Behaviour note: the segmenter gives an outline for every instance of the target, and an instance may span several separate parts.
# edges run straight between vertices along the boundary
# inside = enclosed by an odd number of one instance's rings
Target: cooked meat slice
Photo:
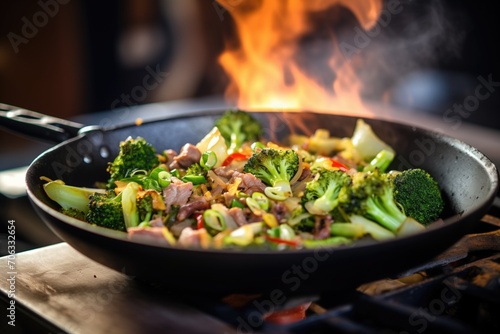
[[[165,238],[162,231],[163,227],[133,227],[128,229],[128,238],[133,241],[137,241],[151,244],[149,243],[164,245],[168,245],[169,243]]]
[[[300,181],[305,180],[305,179],[310,177],[311,176],[311,172],[310,168],[306,167],[304,168],[303,168],[302,172],[298,180],[296,181]]]
[[[221,177],[228,179],[230,179],[235,171],[235,170],[229,167],[225,166],[221,167],[218,167],[213,170],[215,174]]]
[[[185,183],[178,179],[172,176],[172,181],[170,185],[163,190],[163,195],[167,214],[170,210],[172,205],[179,205],[181,206],[186,204],[188,200],[192,193],[193,188],[193,184],[189,182]]]
[[[183,146],[180,151],[179,155],[173,158],[176,163],[180,166],[184,168],[188,168],[190,166],[194,163],[199,162],[201,157],[201,153],[199,149],[195,146],[191,144],[188,143]]]
[[[233,218],[237,225],[240,226],[247,224],[247,220],[244,213],[242,209],[237,207],[235,207],[228,210],[229,215]]]
[[[164,226],[163,221],[161,217],[158,217],[154,219],[149,222],[149,225],[152,227],[162,227]]]
[[[248,173],[242,173],[234,171],[232,178],[240,178],[241,180],[239,187],[244,192],[250,195],[254,192],[259,191],[259,192],[263,192],[266,187],[266,185],[259,179],[252,174]]]
[[[271,212],[275,215],[278,221],[281,221],[286,216],[289,211],[288,207],[283,203],[281,202],[279,202],[271,208]]]
[[[325,239],[329,237],[330,235],[330,227],[333,221],[332,216],[328,215],[323,218],[321,217],[315,217],[315,226],[313,232],[314,238],[317,239]]]
[[[194,230],[190,227],[186,227],[188,228],[183,229],[179,237],[178,242],[179,245],[187,247],[198,247],[202,246],[203,247],[202,239],[203,235],[206,235],[206,230],[204,229]]]
[[[181,206],[178,213],[176,217],[177,221],[183,221],[193,213],[196,211],[201,210],[205,210],[209,208],[210,206],[208,202],[204,197],[201,197],[193,201]]]
[[[163,152],[165,159],[166,159],[165,164],[168,165],[174,161],[174,157],[178,155],[176,151],[171,149],[168,149]]]
[[[232,203],[233,200],[237,198],[236,195],[234,195],[228,192],[225,192],[224,194],[223,192],[224,202],[227,207],[231,207]]]

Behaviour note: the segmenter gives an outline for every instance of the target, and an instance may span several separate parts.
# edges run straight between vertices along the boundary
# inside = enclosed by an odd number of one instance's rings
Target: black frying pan
[[[365,119],[379,136],[396,150],[397,154],[392,169],[420,167],[429,171],[439,182],[446,200],[444,223],[434,225],[422,233],[392,240],[339,248],[274,252],[214,250],[198,250],[164,247],[129,241],[124,233],[93,226],[60,214],[57,206],[44,193],[40,176],[63,180],[68,184],[80,186],[93,186],[95,181],[105,181],[109,178],[105,171],[107,163],[118,153],[119,142],[130,136],[142,136],[160,150],[170,148],[178,150],[185,142],[196,143],[210,130],[222,111],[206,111],[181,117],[177,116],[143,124],[104,129],[96,127],[82,129],[80,125],[3,105],[2,123],[11,129],[64,141],[41,155],[30,165],[26,177],[27,193],[37,212],[57,235],[81,253],[98,262],[116,270],[149,282],[162,283],[169,288],[203,292],[226,293],[236,292],[245,293],[277,289],[277,293],[312,292],[347,289],[355,287],[362,283],[397,274],[425,262],[445,250],[471,229],[473,225],[486,212],[498,190],[498,173],[492,162],[474,148],[460,141],[441,134],[383,120]],[[336,136],[351,136],[357,117],[315,113],[258,112],[254,115],[263,123],[269,138],[279,140],[294,132],[311,134],[318,127],[326,128]]]

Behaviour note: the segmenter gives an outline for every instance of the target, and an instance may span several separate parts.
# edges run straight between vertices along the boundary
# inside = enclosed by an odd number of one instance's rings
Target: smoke
[[[426,1],[398,0],[384,1],[384,7],[376,23],[368,30],[363,29],[352,12],[342,6],[334,6],[320,13],[315,13],[309,17],[311,29],[302,39],[296,57],[297,63],[319,82],[329,88],[335,79],[335,74],[328,70],[327,62],[333,54],[338,61],[349,63],[354,69],[362,84],[361,96],[366,99],[380,100],[386,91],[407,74],[414,71],[432,67],[440,62],[459,57],[468,23],[464,15],[451,8],[447,8],[443,0]]]
[[[401,11],[391,16],[386,14],[385,18],[390,17],[390,21],[384,28],[381,21],[388,11],[383,12],[379,20],[381,30],[379,35],[374,37],[371,44],[364,50],[360,54],[362,65],[358,73],[364,84],[363,94],[369,98],[378,98],[391,86],[410,72],[430,68],[454,58],[460,57],[460,52],[466,36],[466,20],[463,15],[447,7],[443,1],[413,1],[401,1]]]

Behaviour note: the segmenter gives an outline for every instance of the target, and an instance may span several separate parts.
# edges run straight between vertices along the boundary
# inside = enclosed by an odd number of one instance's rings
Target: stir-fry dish
[[[352,137],[338,138],[321,128],[310,136],[293,134],[283,143],[274,143],[263,138],[262,125],[249,113],[239,110],[229,110],[217,119],[212,130],[198,143],[187,143],[178,152],[168,149],[160,152],[142,137],[128,138],[120,143],[119,154],[108,165],[109,180],[101,188],[84,188],[67,185],[61,180],[51,180],[43,176],[44,189],[49,197],[60,205],[62,213],[94,225],[127,233],[129,239],[173,246],[218,249],[265,249],[274,250],[345,246],[364,240],[381,241],[421,231],[440,218],[444,205],[439,185],[427,171],[417,168],[400,171],[388,170],[395,156],[395,151],[375,134],[369,124],[358,118]]]

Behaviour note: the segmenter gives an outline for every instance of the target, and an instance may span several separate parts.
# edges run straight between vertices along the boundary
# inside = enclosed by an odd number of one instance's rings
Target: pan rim
[[[122,242],[159,249],[166,249],[187,252],[223,254],[243,256],[249,256],[274,254],[276,256],[284,256],[298,254],[307,255],[313,253],[315,249],[289,249],[276,251],[252,249],[248,250],[242,249],[212,249],[190,248],[159,244],[128,239],[126,232],[116,231],[93,225],[65,215],[52,208],[36,196],[30,188],[29,177],[33,166],[48,153],[86,136],[96,131],[102,131],[106,132],[138,126],[134,122],[111,127],[103,128],[96,126],[90,126],[83,128],[81,133],[77,136],[64,141],[43,152],[29,165],[25,180],[28,197],[35,205],[46,213],[62,222],[71,226],[102,237],[109,238]],[[480,166],[484,168],[491,181],[490,191],[484,196],[484,200],[472,206],[467,210],[442,219],[444,223],[438,225],[431,225],[425,230],[412,235],[400,236],[388,240],[365,243],[354,243],[346,246],[326,247],[320,248],[330,250],[334,252],[349,250],[364,250],[369,251],[370,247],[375,247],[381,244],[396,244],[417,236],[423,237],[468,217],[473,216],[483,208],[491,205],[499,189],[499,178],[498,169],[489,158],[476,148],[458,139],[446,134],[397,121],[387,119],[383,117],[370,117],[371,115],[358,116],[332,112],[307,110],[301,113],[318,114],[323,114],[352,119],[374,120],[391,125],[396,125],[441,138],[449,143],[461,147],[461,151],[478,161]],[[215,116],[224,111],[219,108],[212,109],[202,109],[191,112],[187,115],[173,115],[147,121],[141,124],[150,124],[169,120],[207,116]],[[284,110],[247,110],[252,113],[277,113],[291,114],[292,112]]]

